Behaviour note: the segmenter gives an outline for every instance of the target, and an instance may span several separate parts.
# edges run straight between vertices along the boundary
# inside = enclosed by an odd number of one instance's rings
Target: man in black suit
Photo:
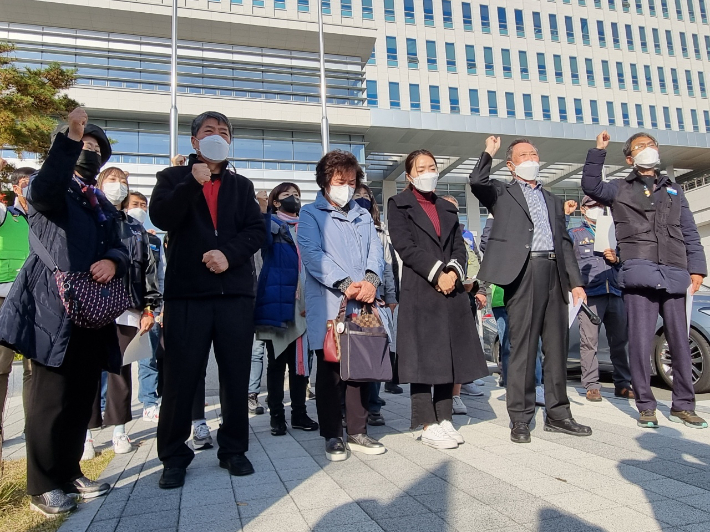
[[[505,294],[505,304],[509,317],[510,353],[507,392],[507,407],[512,424],[511,441],[518,443],[530,443],[529,425],[535,413],[535,362],[539,340],[541,336],[544,359],[545,396],[546,410],[545,430],[581,436],[591,435],[591,428],[579,424],[572,418],[566,388],[566,367],[568,347],[568,293],[572,292],[575,303],[586,298],[572,242],[567,231],[562,200],[543,188],[538,180],[539,158],[536,148],[526,139],[517,139],[507,148],[506,163],[513,177],[509,183],[489,179],[493,157],[500,147],[500,138],[491,136],[486,139],[486,148],[470,176],[471,191],[495,218],[478,278],[503,287]]]

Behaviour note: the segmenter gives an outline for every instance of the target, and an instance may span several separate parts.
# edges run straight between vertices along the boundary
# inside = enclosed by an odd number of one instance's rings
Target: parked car
[[[693,382],[696,393],[710,393],[710,287],[704,285],[694,296],[689,339],[692,360]],[[650,354],[652,374],[659,376],[667,386],[671,387],[673,379],[673,370],[668,345],[663,330],[663,321],[660,317],[657,324],[655,350]],[[484,350],[488,359],[500,366],[498,330],[491,311],[488,307],[482,321]],[[568,371],[572,373],[580,372],[579,333],[579,326],[575,323],[570,330],[570,336],[568,358]],[[601,371],[613,371],[606,334],[603,325],[600,332],[598,356]]]

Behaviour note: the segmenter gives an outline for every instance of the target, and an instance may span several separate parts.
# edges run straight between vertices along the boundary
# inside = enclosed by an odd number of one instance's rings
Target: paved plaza
[[[594,435],[586,439],[543,432],[542,410],[538,410],[531,445],[510,443],[504,390],[495,386],[494,377],[486,379],[485,398],[463,397],[470,415],[453,417],[467,443],[455,450],[441,451],[422,446],[409,429],[409,395],[381,394],[388,404],[381,410],[388,425],[370,428],[370,433],[387,445],[387,454],[376,456],[352,454],[346,462],[330,463],[325,459],[323,439],[317,434],[291,430],[283,438],[270,435],[268,415],[252,416],[249,454],[257,473],[247,477],[232,477],[218,466],[215,449],[199,452],[189,470],[184,488],[165,492],[157,487],[162,467],[156,453],[155,425],[140,420],[140,405],[135,401],[134,420],[127,428],[138,449],[132,454],[116,456],[102,475],[114,487],[108,496],[84,504],[62,525],[60,532],[121,532],[140,531],[171,532],[295,532],[312,530],[321,532],[518,531],[710,531],[710,431],[691,429],[668,421],[669,404],[660,405],[660,429],[653,431],[636,428],[634,405],[613,397],[613,388],[605,388],[603,403],[588,403],[579,388],[569,387],[575,419],[593,427]],[[23,457],[21,400],[17,391],[9,402],[7,459]],[[215,437],[219,412],[218,397],[208,397],[208,421]],[[102,431],[95,437],[98,448],[110,448],[111,428]],[[709,401],[702,401],[697,410],[710,415]],[[315,401],[308,401],[309,414],[315,418]]]

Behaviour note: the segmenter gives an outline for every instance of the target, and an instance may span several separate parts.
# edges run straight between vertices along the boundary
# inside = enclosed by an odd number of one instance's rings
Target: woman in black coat
[[[407,157],[405,167],[409,187],[388,201],[388,224],[391,240],[403,263],[402,267],[397,345],[400,381],[411,383],[412,429],[423,424],[422,443],[435,448],[456,448],[464,439],[452,425],[452,391],[454,383],[467,383],[488,374],[487,368],[467,295],[462,284],[465,277],[466,251],[455,205],[437,197],[434,191],[438,179],[437,166],[433,155],[425,150],[417,150]]]

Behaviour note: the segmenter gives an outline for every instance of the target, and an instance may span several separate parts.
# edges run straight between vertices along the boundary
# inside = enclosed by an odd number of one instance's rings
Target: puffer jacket
[[[119,231],[121,239],[128,250],[130,262],[126,279],[127,288],[135,309],[142,310],[147,307],[155,309],[161,305],[162,297],[159,286],[158,275],[158,268],[156,262],[155,255],[152,251],[148,234],[141,223],[123,212],[119,212]]]

